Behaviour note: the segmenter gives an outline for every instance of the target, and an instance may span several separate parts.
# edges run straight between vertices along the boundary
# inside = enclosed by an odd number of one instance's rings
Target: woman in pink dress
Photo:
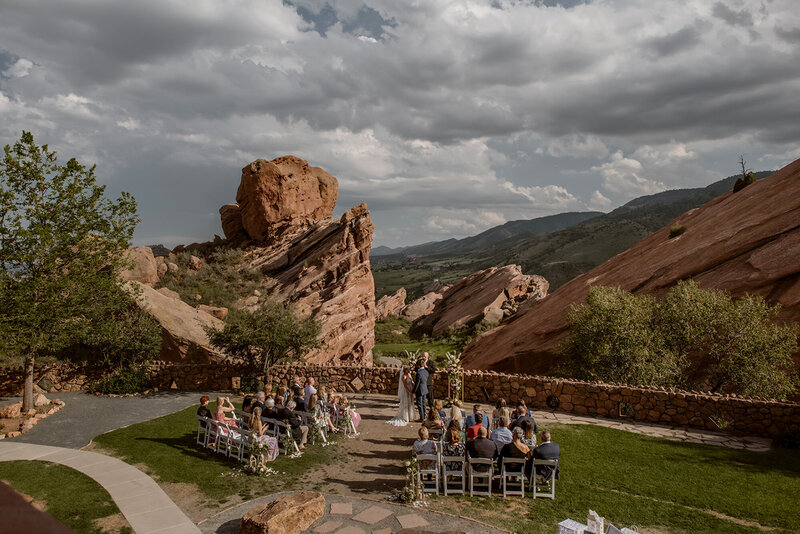
[[[262,425],[261,419],[262,409],[259,407],[254,408],[248,424],[249,428],[252,433],[252,437],[253,441],[257,441],[266,446],[268,452],[264,456],[264,461],[273,461],[278,455],[279,450],[277,438],[270,436],[264,435],[267,428],[266,425]]]
[[[238,427],[237,419],[230,417],[226,417],[226,413],[233,413],[235,409],[228,397],[217,397],[216,404],[216,410],[213,419],[218,422],[225,423],[232,427]]]

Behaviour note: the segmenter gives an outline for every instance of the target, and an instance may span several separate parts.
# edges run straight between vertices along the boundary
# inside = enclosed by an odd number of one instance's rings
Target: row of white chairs
[[[198,425],[196,440],[197,444],[229,457],[234,457],[241,462],[248,461],[254,435],[244,424],[238,427],[197,415]],[[286,423],[272,419],[262,419],[262,424],[268,425],[267,435],[276,437],[280,454],[290,454],[285,445],[290,441],[286,438],[291,429]],[[299,448],[296,442],[292,441],[293,445],[292,453],[299,452]]]
[[[555,474],[558,468],[558,460],[548,460],[534,459],[530,480],[525,475],[526,460],[521,458],[504,457],[498,470],[498,463],[496,459],[464,457],[460,456],[446,456],[438,454],[417,454],[417,460],[419,465],[417,480],[425,493],[439,494],[441,488],[444,495],[455,494],[466,494],[467,479],[470,497],[476,495],[491,497],[493,481],[499,480],[503,496],[526,496],[526,481],[532,492],[532,498],[543,497],[555,499]],[[553,472],[547,479],[537,474],[537,467],[549,466]],[[449,469],[447,464],[460,464],[458,469]],[[449,485],[451,481],[459,483],[454,486]]]

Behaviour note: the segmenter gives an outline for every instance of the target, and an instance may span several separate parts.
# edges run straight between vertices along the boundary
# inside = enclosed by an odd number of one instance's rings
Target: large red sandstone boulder
[[[404,288],[399,288],[397,291],[390,295],[383,296],[376,304],[375,312],[376,320],[381,320],[391,316],[398,315],[401,310],[405,305],[406,291]]]
[[[220,214],[223,233],[228,241],[237,244],[245,240],[249,237],[243,227],[241,211],[238,204],[227,204],[222,206],[219,210]]]
[[[270,161],[261,159],[254,161],[242,169],[241,181],[236,198],[239,208],[242,226],[249,237],[257,241],[268,241],[280,236],[289,229],[308,225],[332,216],[338,194],[338,182],[335,178],[320,168],[309,166],[308,162],[294,156],[283,156]],[[229,218],[227,225],[232,232],[235,227],[233,210],[228,209],[226,214]],[[223,224],[227,224],[224,217]]]
[[[160,360],[185,363],[204,363],[223,360],[225,355],[211,346],[204,327],[222,329],[223,322],[210,314],[192,307],[181,300],[163,292],[137,282],[130,282],[140,288],[141,292],[137,298],[137,304],[159,322],[162,328],[162,344]]]
[[[590,287],[596,285],[620,287],[635,294],[662,295],[679,280],[692,278],[702,287],[726,290],[736,297],[749,293],[763,296],[769,303],[781,303],[778,322],[800,322],[800,159],[768,177],[750,185],[737,193],[727,192],[701,207],[689,211],[627,250],[566,284],[543,300],[523,306],[509,321],[477,338],[465,349],[464,367],[541,374],[548,372],[559,360],[558,347],[568,336],[567,315],[573,305],[584,303]],[[677,237],[670,238],[670,227],[680,224],[686,231]],[[795,361],[800,365],[800,355],[796,352]]]
[[[257,506],[249,510],[242,518],[238,533],[243,534],[297,534],[306,530],[315,522],[323,516],[325,508],[325,499],[321,493],[308,491],[304,491],[299,493],[283,496],[269,503]]]
[[[401,317],[413,322],[432,313],[437,302],[442,299],[442,293],[432,291],[413,301],[402,308],[400,312]]]
[[[127,259],[133,263],[131,269],[125,269],[120,272],[119,277],[124,280],[133,281],[152,286],[158,281],[158,269],[156,260],[150,247],[145,246],[129,249],[126,253]]]
[[[369,253],[374,225],[364,203],[344,213],[340,219],[325,219],[307,228],[298,228],[289,232],[280,240],[268,246],[255,248],[249,253],[250,267],[259,270],[265,275],[260,290],[270,298],[293,305],[300,314],[314,316],[321,324],[320,340],[323,345],[305,355],[309,363],[350,363],[371,365],[375,317],[374,283],[369,262]]]
[[[442,298],[435,303],[431,313],[418,319],[414,325],[436,337],[449,329],[482,321],[491,322],[499,322],[504,316],[504,308],[511,309],[515,303],[542,298],[546,295],[549,285],[543,277],[524,275],[519,265],[509,265],[501,267],[494,267],[473,273],[455,284],[442,294]]]

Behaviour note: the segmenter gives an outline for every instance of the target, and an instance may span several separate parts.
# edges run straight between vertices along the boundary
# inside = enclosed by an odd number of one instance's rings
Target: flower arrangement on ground
[[[419,478],[419,466],[416,453],[412,452],[411,460],[405,462],[405,466],[407,471],[407,479],[405,487],[401,491],[398,497],[400,502],[411,504],[423,500],[424,496],[423,488]]]
[[[246,472],[260,476],[269,476],[278,472],[268,466],[266,459],[274,454],[268,443],[253,439],[250,450],[250,457],[247,464],[243,467]]]

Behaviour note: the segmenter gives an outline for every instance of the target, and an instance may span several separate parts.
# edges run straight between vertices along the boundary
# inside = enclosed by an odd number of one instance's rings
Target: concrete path
[[[58,398],[66,403],[63,409],[38,423],[35,427],[10,441],[73,448],[78,449],[86,446],[95,436],[112,430],[172,413],[198,403],[202,392],[181,392],[165,391],[142,396],[118,397],[96,396],[82,392],[60,393],[47,393],[47,397],[52,400]],[[0,405],[21,400],[21,397],[0,397]]]
[[[343,496],[325,495],[326,503],[325,514],[307,530],[305,534],[390,534],[404,528],[416,528],[437,532],[453,531],[469,533],[500,534],[508,532],[479,522],[452,515],[409,506]],[[201,532],[205,534],[237,534],[242,515],[247,511],[260,504],[269,503],[285,493],[260,498],[229,509],[199,524]]]
[[[151,478],[135,468],[120,460],[104,455],[85,451],[4,440],[0,444],[0,461],[27,460],[36,460],[57,463],[77,470],[92,478],[106,489],[135,532],[139,534],[199,534],[200,530],[172,501]]]

